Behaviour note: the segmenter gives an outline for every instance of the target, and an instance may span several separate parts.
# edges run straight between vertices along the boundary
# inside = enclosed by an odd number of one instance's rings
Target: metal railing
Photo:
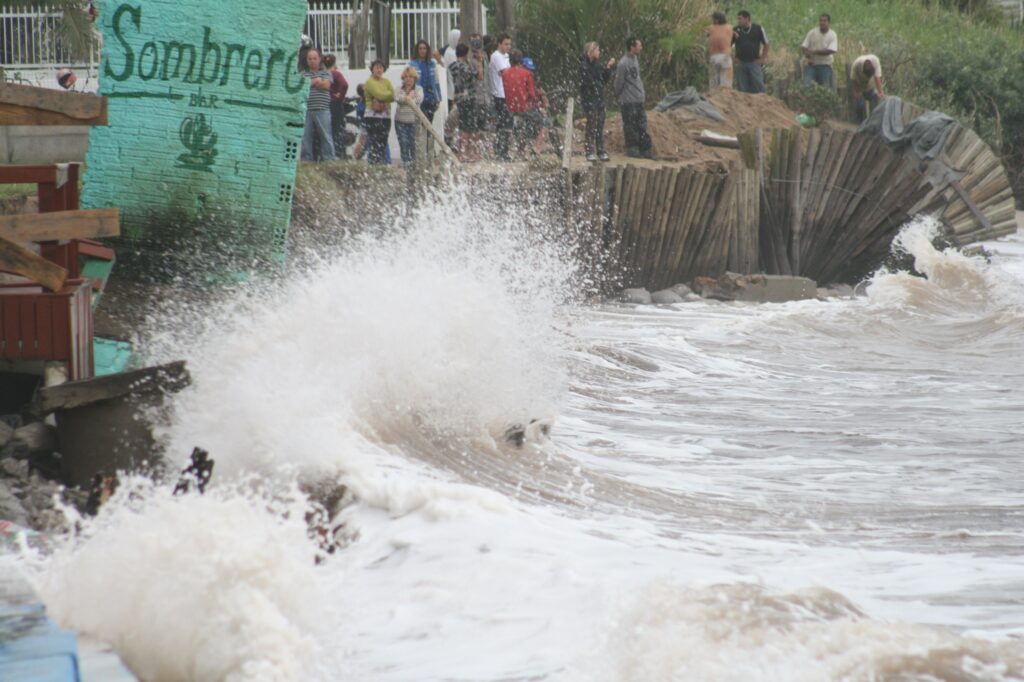
[[[66,67],[93,74],[99,61],[99,43],[87,60],[75,59],[62,41],[59,27],[63,14],[52,6],[38,5],[37,6],[9,7],[0,8],[0,68],[10,72],[9,77],[19,70],[55,69]]]
[[[391,9],[391,38],[389,48],[389,56],[392,61],[404,61],[409,59],[417,41],[423,39],[442,53],[447,45],[450,31],[458,26],[460,13],[458,0],[395,0],[390,3]],[[304,31],[323,51],[336,54],[342,64],[351,39],[354,16],[359,8],[350,0],[336,0],[310,3]],[[377,57],[379,53],[377,46],[373,45],[371,40],[367,60]],[[483,7],[482,22],[486,26],[486,7]]]

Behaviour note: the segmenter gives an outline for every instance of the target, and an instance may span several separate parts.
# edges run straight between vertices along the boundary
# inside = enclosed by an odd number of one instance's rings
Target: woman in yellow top
[[[394,89],[392,83],[383,77],[385,69],[383,62],[376,59],[371,65],[371,76],[364,85],[364,97],[366,107],[364,117],[364,125],[366,129],[369,143],[368,148],[368,164],[385,164],[385,152],[391,127],[391,106],[395,99]]]

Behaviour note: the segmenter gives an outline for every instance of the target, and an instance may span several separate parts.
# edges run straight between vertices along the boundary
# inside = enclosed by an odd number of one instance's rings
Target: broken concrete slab
[[[161,464],[162,458],[152,433],[152,419],[159,414],[167,394],[179,391],[189,385],[191,379],[183,361],[169,364],[42,388],[32,410],[41,414],[55,412],[57,421],[57,444],[62,456],[60,478],[70,485],[88,487],[96,473],[119,471],[146,471]]]
[[[809,278],[777,275],[765,275],[761,274],[743,275],[728,272],[717,278],[699,277],[694,280],[693,290],[704,298],[727,301],[760,302],[778,303],[799,300],[813,299],[817,297],[817,284]]]

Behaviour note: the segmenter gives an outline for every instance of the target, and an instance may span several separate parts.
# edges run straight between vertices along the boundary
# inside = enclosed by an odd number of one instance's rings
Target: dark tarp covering
[[[944,150],[956,121],[942,112],[927,111],[907,124],[903,124],[903,103],[900,97],[889,96],[881,101],[859,128],[857,132],[878,135],[884,139],[890,147],[897,151],[908,150],[919,163],[919,167],[936,187],[958,180],[966,173],[952,168]]]
[[[653,109],[657,112],[664,112],[673,109],[682,108],[715,121],[722,122],[726,120],[716,107],[697,92],[695,88],[691,86],[682,91],[668,93]]]

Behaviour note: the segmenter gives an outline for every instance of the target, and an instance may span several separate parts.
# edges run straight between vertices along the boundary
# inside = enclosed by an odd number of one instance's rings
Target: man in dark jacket
[[[638,38],[632,37],[627,40],[627,53],[618,64],[615,77],[614,87],[621,109],[626,150],[627,155],[633,157],[654,158],[651,139],[648,132],[647,119],[645,107],[645,92],[640,73],[638,57],[644,47]]]
[[[611,70],[615,63],[615,59],[611,59],[605,64],[600,63],[601,51],[597,42],[588,42],[584,47],[584,53],[580,60],[580,97],[581,107],[586,117],[585,152],[588,161],[608,161],[609,157],[605,151],[603,134],[605,119],[605,104],[604,89],[611,76]]]

